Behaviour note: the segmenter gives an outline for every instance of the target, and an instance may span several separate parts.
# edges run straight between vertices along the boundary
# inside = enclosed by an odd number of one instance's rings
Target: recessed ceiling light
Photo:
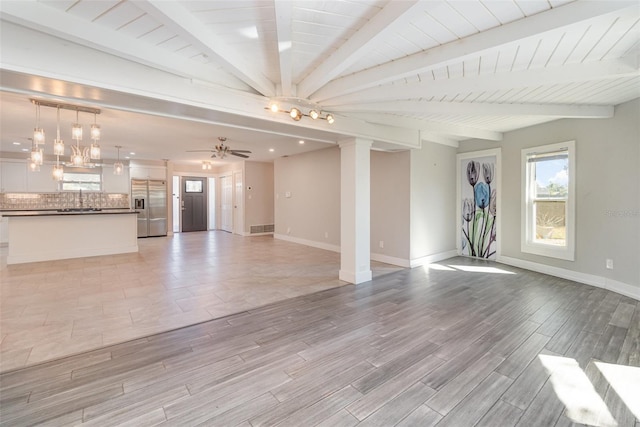
[[[21,151],[26,152],[30,151],[29,150],[28,148],[22,148]]]
[[[131,155],[135,155],[137,153],[133,152],[128,153]]]
[[[13,142],[12,144],[16,146],[18,146],[22,144],[19,142]]]
[[[301,145],[305,143],[305,141],[303,140],[299,140],[299,144],[301,144]]]
[[[271,149],[270,147],[269,152],[274,152],[275,151],[272,147]]]
[[[125,159],[130,159],[130,157],[129,156],[125,156]]]

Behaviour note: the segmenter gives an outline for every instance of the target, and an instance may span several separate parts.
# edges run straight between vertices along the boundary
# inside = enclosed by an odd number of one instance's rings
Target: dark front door
[[[207,231],[207,199],[206,178],[194,177],[184,177],[182,180],[182,232],[199,231]]]

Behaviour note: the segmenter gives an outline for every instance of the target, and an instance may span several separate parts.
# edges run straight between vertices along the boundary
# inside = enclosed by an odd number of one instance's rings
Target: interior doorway
[[[243,234],[244,223],[243,202],[243,175],[242,171],[237,171],[233,173],[234,183],[234,199],[233,222],[233,229],[235,234]]]
[[[220,229],[229,232],[233,232],[233,179],[232,175],[228,175],[220,177],[220,187],[221,191],[220,198],[221,213],[220,222]]]
[[[179,176],[173,176],[172,179],[172,230],[175,234],[181,231],[180,223],[181,223],[180,213],[181,213],[180,193],[181,189]]]
[[[209,177],[208,180],[208,230],[214,230],[217,228],[216,217],[216,187],[215,178]]]
[[[203,231],[207,231],[207,179],[203,177],[183,177],[182,182],[181,200],[182,222],[182,232]]]

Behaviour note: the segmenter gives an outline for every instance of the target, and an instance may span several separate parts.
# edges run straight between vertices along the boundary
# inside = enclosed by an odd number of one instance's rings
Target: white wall
[[[411,191],[410,211],[411,229],[410,258],[413,265],[445,259],[455,254],[456,224],[455,202],[456,194],[456,148],[424,141],[421,150],[411,150]]]
[[[274,167],[272,163],[245,161],[244,192],[244,206],[245,222],[244,220],[245,233],[249,233],[251,225],[263,225],[274,224]]]
[[[507,133],[500,143],[474,140],[462,143],[458,151],[463,152],[502,146],[502,205],[502,255],[527,262],[546,265],[587,275],[586,280],[615,290],[626,289],[628,294],[640,294],[640,98],[615,107],[615,117],[608,119],[565,119]],[[576,258],[574,262],[528,254],[520,252],[520,203],[521,199],[520,166],[520,149],[569,140],[576,140]],[[614,270],[607,270],[604,263],[607,258],[614,259]],[[605,279],[598,284],[599,277]]]
[[[455,179],[455,149],[434,144],[428,144],[416,154],[408,151],[396,153],[371,152],[371,245],[372,259],[409,266],[411,242],[417,241],[416,250],[420,257],[439,254],[455,249],[455,231],[453,219],[455,206]],[[275,234],[280,237],[319,247],[339,251],[340,245],[340,148],[334,147],[304,154],[277,159],[274,164],[275,186]],[[411,214],[415,216],[419,225],[415,227],[410,223]],[[384,248],[379,247],[379,241],[384,241]],[[285,197],[287,192],[291,194],[290,198]],[[419,180],[415,185],[411,179]],[[415,201],[417,208],[412,207]]]
[[[335,250],[339,249],[340,241],[340,152],[338,146],[325,149],[276,159],[274,163],[275,221],[275,234],[292,239]],[[291,197],[286,197],[288,192]]]
[[[375,254],[374,258],[384,261],[391,262],[386,256],[403,260],[402,265],[408,265],[409,260],[410,208],[410,171],[411,155],[409,151],[394,153],[371,151],[371,253]],[[383,248],[380,247],[380,241],[384,241]]]

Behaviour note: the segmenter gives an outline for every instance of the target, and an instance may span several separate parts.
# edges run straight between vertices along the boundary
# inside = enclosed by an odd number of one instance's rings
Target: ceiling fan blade
[[[247,155],[241,154],[233,151],[229,154],[239,157],[244,158],[249,158],[249,156]]]
[[[245,150],[229,150],[229,151],[237,153],[251,153],[251,151]]]
[[[216,153],[212,153],[211,158],[216,158],[216,156],[217,158]]]

